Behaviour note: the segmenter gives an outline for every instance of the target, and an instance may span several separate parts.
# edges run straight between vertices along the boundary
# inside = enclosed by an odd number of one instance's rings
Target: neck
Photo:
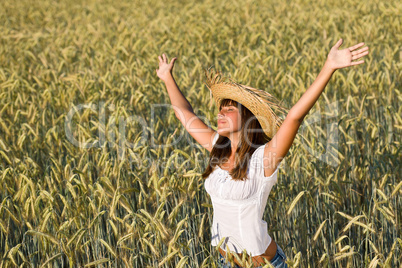
[[[234,154],[237,149],[238,145],[240,141],[240,132],[233,132],[235,133],[230,133],[228,137],[231,142],[232,155],[233,154]]]

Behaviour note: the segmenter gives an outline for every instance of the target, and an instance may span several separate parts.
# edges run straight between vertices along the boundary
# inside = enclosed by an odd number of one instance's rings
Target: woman
[[[219,73],[207,72],[207,84],[219,108],[217,131],[207,126],[194,112],[190,104],[180,91],[172,75],[175,57],[169,62],[165,54],[159,57],[159,69],[156,70],[158,77],[164,81],[176,116],[194,139],[210,152],[209,164],[204,173],[205,187],[212,200],[214,211],[213,223],[211,229],[213,246],[219,246],[221,267],[240,267],[242,254],[247,253],[252,257],[252,261],[255,266],[261,266],[269,262],[275,267],[287,267],[285,261],[286,257],[282,249],[268,234],[266,222],[261,220],[269,193],[276,182],[278,169],[281,161],[286,155],[304,118],[317,100],[336,69],[362,64],[364,60],[354,61],[368,54],[368,47],[360,48],[364,43],[340,50],[342,38],[331,48],[323,68],[314,82],[290,110],[283,122],[270,108],[275,108],[281,112],[285,111],[270,94],[232,81],[226,82]],[[232,258],[231,252],[237,253],[240,258]],[[231,265],[225,259],[234,260],[236,264]]]

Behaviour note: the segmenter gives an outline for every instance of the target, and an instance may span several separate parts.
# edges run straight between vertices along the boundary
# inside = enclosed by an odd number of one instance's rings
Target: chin
[[[230,133],[230,131],[223,129],[217,129],[217,133],[221,136],[229,137]]]

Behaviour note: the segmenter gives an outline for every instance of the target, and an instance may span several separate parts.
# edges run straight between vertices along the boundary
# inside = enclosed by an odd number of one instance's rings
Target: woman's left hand
[[[341,38],[331,49],[329,53],[325,64],[330,68],[335,70],[364,63],[364,60],[354,61],[361,58],[369,53],[368,51],[369,47],[365,47],[358,50],[355,50],[365,45],[363,42],[345,49],[339,50],[339,47],[342,45],[343,41]]]

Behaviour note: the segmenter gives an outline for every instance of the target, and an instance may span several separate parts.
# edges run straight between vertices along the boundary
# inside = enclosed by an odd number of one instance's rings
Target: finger
[[[348,48],[350,50],[348,51],[352,51],[364,45],[366,43],[362,42],[358,44]]]
[[[342,38],[338,40],[338,41],[334,46],[335,48],[339,48],[342,44],[343,43],[343,39]]]
[[[163,61],[161,56],[158,56],[159,62],[161,65],[162,61]]]
[[[352,60],[355,60],[360,58],[366,55],[368,55],[369,52],[367,51],[364,52],[357,55],[352,56]]]
[[[364,60],[360,60],[362,61],[353,62],[352,61],[351,66],[358,65],[364,63]]]
[[[163,54],[164,63],[167,63],[167,58],[165,54]]]
[[[365,47],[359,50],[355,51],[354,51],[350,54],[354,55],[357,55],[366,51],[370,48],[369,47]]]
[[[175,61],[177,58],[178,57],[175,57],[171,60],[170,65],[173,65]]]

